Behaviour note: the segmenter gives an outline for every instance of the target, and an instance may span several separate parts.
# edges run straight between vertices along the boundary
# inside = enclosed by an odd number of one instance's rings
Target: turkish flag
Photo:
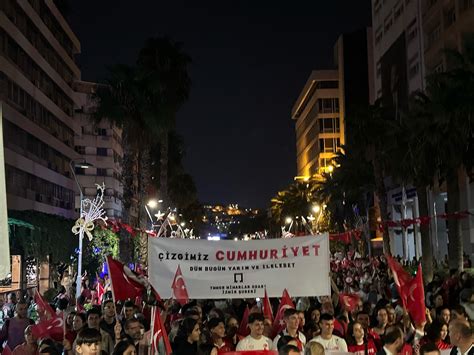
[[[392,256],[387,255],[386,258],[393,275],[395,284],[396,284],[403,307],[406,308],[406,301],[407,297],[406,292],[407,285],[411,282],[412,278],[396,260],[391,257]]]
[[[118,261],[114,260],[112,257],[108,256],[107,261],[108,269],[115,302],[121,300],[133,299],[133,301],[137,297],[142,295],[145,286],[141,284],[133,273],[128,268]]]
[[[418,270],[416,275],[407,286],[405,290],[406,299],[407,303],[407,310],[416,326],[419,326],[426,322],[426,313],[425,298],[423,280],[421,262],[418,267]]]
[[[166,355],[170,355],[172,352],[170,343],[168,335],[165,327],[162,322],[161,315],[159,310],[160,309],[153,305],[152,310],[151,324],[152,334],[152,354],[158,354],[158,350],[159,344],[160,339],[163,339],[164,345],[165,345]]]
[[[248,319],[250,312],[248,305],[247,306],[242,317],[239,328],[237,333],[240,335],[245,336],[249,335],[250,334],[250,330],[248,327]]]
[[[102,299],[105,293],[103,285],[99,282],[99,279],[97,279],[97,284],[96,288],[97,292],[97,304],[101,305],[102,301]]]
[[[284,311],[289,308],[295,308],[293,301],[292,301],[286,288],[285,288],[283,292],[279,307],[273,323],[273,333],[272,337],[274,337],[284,329],[285,325],[283,317],[284,315]]]
[[[2,353],[0,354],[5,355],[11,355],[12,353],[12,352],[9,346],[7,344],[3,349]]]
[[[175,298],[182,306],[189,302],[189,296],[187,290],[181,270],[179,264],[172,284],[173,294]]]
[[[342,307],[349,312],[353,312],[357,307],[358,304],[360,300],[360,296],[356,295],[357,294],[340,293],[339,297],[339,301]]]
[[[264,317],[270,319],[273,324],[274,317],[273,316],[272,308],[267,292],[265,287],[265,292],[263,302],[262,309],[263,307],[263,313]]]
[[[62,338],[64,337],[64,321],[62,317],[56,315],[48,320],[42,320],[37,324],[31,326],[32,334],[38,339],[46,337],[51,337],[55,339]]]
[[[34,302],[36,303],[38,315],[39,315],[40,320],[47,320],[51,318],[56,316],[56,314],[52,308],[42,297],[38,291],[37,289],[34,296]]]

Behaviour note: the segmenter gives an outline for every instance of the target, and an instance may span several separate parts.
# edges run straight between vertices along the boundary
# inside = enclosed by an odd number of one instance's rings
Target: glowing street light
[[[148,207],[153,208],[153,209],[158,207],[158,203],[159,204],[163,202],[163,200],[160,200],[152,199],[148,201],[147,204]]]
[[[286,217],[285,222],[286,224],[290,224],[292,222],[292,218],[290,217]]]
[[[312,210],[314,213],[319,213],[321,209],[321,208],[318,204],[314,204],[316,205],[313,205]]]

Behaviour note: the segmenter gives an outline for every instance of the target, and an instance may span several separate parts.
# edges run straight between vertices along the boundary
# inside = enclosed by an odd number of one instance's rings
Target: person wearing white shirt
[[[273,345],[271,339],[263,335],[264,327],[264,316],[260,313],[251,313],[248,318],[248,325],[250,329],[250,335],[246,337],[239,341],[236,348],[237,351],[256,350],[273,350]]]
[[[344,339],[337,336],[333,335],[334,325],[334,318],[331,314],[325,313],[320,316],[320,322],[321,334],[310,341],[315,341],[319,343],[324,347],[325,351],[348,352],[347,344]]]

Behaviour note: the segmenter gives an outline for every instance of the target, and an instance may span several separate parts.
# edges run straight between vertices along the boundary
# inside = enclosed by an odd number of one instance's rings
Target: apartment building
[[[424,90],[424,80],[425,76],[423,62],[423,43],[421,5],[420,0],[372,0],[373,44],[374,68],[373,67],[374,94],[371,98],[372,103],[377,99],[382,97],[387,101],[383,104],[394,106],[398,116],[401,108],[406,107],[409,94],[419,90]]]
[[[74,114],[76,128],[75,145],[75,151],[91,166],[87,168],[75,167],[75,174],[83,190],[84,198],[93,198],[97,193],[96,184],[105,184],[104,210],[110,219],[120,219],[122,215],[122,203],[123,187],[120,181],[121,171],[121,162],[123,157],[122,144],[122,130],[106,120],[94,124],[91,116],[94,111],[95,104],[92,96],[97,86],[96,83],[77,81],[74,84],[78,105]],[[78,212],[80,208],[80,197],[76,194],[75,207]]]
[[[291,116],[296,122],[296,135],[297,175],[302,178],[309,178],[313,176],[319,176],[331,170],[333,165],[333,158],[344,142],[344,133],[340,111],[341,100],[339,88],[339,74],[337,70],[315,70],[311,74],[293,107]]]
[[[70,218],[74,218],[74,184],[69,167],[69,162],[78,156],[74,149],[74,137],[73,112],[76,105],[73,83],[80,78],[80,71],[73,57],[81,51],[79,41],[52,0],[1,0],[0,5],[0,98],[2,102],[5,166],[8,209],[32,210],[59,215]]]
[[[362,106],[366,107],[369,101],[369,92],[373,90],[369,78],[372,71],[371,53],[372,33],[371,29],[364,28],[359,30],[341,35],[334,44],[334,67],[329,70],[314,70],[309,77],[292,110],[291,116],[296,122],[297,177],[304,178],[316,177],[321,178],[323,173],[331,172],[335,164],[334,159],[337,153],[346,142],[349,136],[346,131],[346,117],[355,116],[355,112]]]

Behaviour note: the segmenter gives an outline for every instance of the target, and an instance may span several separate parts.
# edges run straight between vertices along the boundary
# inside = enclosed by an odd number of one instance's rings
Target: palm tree
[[[165,37],[157,37],[148,39],[139,54],[137,64],[139,72],[143,77],[148,78],[151,85],[148,89],[150,93],[150,103],[154,108],[153,112],[154,118],[159,124],[158,136],[160,141],[160,198],[163,202],[163,206],[170,206],[168,187],[168,163],[169,141],[168,132],[174,128],[176,118],[176,114],[180,108],[189,97],[191,82],[188,72],[188,67],[191,62],[191,58],[187,54],[182,51],[182,44],[172,41]]]
[[[437,127],[432,118],[431,113],[427,110],[429,99],[427,96],[421,93],[416,93],[410,98],[409,109],[404,118],[399,124],[397,136],[398,146],[394,155],[394,162],[392,170],[395,179],[405,185],[412,184],[416,187],[420,217],[429,216],[427,188],[433,186],[434,177],[438,172],[439,167],[438,160],[437,131]],[[422,249],[422,260],[424,281],[429,282],[433,279],[433,257],[430,230],[427,219],[420,224],[420,229]]]
[[[280,226],[284,224],[287,217],[291,217],[295,222],[297,232],[302,232],[306,231],[304,224],[299,222],[303,216],[305,218],[312,213],[311,212],[314,204],[319,204],[316,191],[319,185],[316,181],[312,180],[305,182],[296,182],[290,185],[287,189],[278,192],[276,196],[271,201],[271,205],[270,209],[272,220]]]
[[[381,216],[382,220],[389,220],[390,216],[388,211],[387,200],[387,194],[385,182],[385,177],[389,175],[392,158],[393,150],[397,145],[396,138],[396,124],[392,118],[389,111],[381,105],[380,99],[372,107],[360,109],[354,116],[347,118],[347,130],[351,135],[349,142],[348,150],[353,150],[354,154],[358,154],[360,161],[364,161],[370,164],[373,174],[375,189],[375,193],[378,199]],[[387,228],[384,228],[383,235],[383,248],[385,253],[390,254],[390,240]]]
[[[130,224],[130,212],[135,194],[135,182],[139,183],[139,190],[146,183],[142,177],[143,170],[144,150],[153,136],[153,132],[157,132],[157,126],[150,113],[149,96],[146,89],[150,86],[149,79],[144,80],[137,73],[136,68],[126,65],[116,65],[109,68],[109,74],[103,86],[99,85],[94,96],[97,104],[93,118],[98,122],[105,119],[122,129],[123,158],[122,163],[123,204],[122,221]],[[123,230],[120,242],[120,256],[123,261],[131,261],[132,254],[129,235]]]
[[[352,229],[359,228],[362,222],[366,227],[364,231],[367,242],[370,243],[370,232],[368,226],[369,202],[375,190],[373,171],[371,164],[360,157],[360,149],[344,149],[344,152],[340,152],[334,160],[337,167],[332,174],[326,174],[325,179],[321,184],[320,189],[316,192],[320,200],[325,201],[328,211],[330,212],[332,228],[340,233],[347,228]]]
[[[447,207],[448,213],[455,213],[460,211],[460,190],[459,183],[461,175],[472,169],[472,164],[474,124],[474,37],[465,40],[465,50],[463,54],[452,50],[446,51],[449,61],[449,69],[445,72],[432,74],[427,79],[427,96],[429,100],[426,104],[426,109],[431,115],[432,120],[436,126],[436,133],[435,142],[438,148],[438,154],[440,173],[441,177],[445,179],[448,196],[448,202]],[[463,269],[463,248],[461,224],[459,218],[452,218],[448,220],[449,249],[450,268]]]

